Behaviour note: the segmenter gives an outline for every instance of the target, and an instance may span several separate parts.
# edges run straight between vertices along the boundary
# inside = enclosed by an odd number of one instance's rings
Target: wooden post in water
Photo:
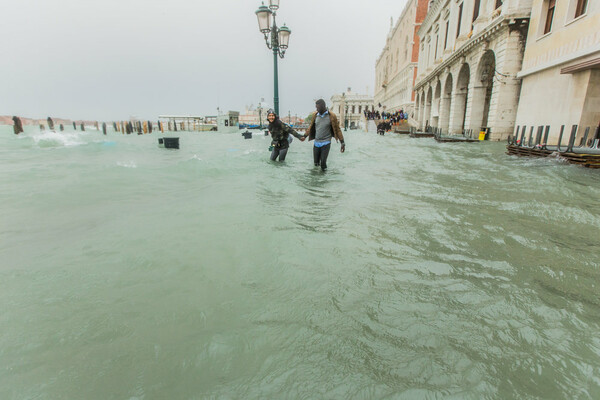
[[[73,126],[74,130],[78,129],[76,127],[76,123],[77,122],[73,121]]]
[[[13,126],[14,134],[18,134],[23,132],[22,122],[20,118],[16,116],[13,116],[12,119],[14,124]]]
[[[81,121],[80,127],[81,131],[85,131],[84,123],[82,122]]]
[[[107,133],[107,126],[105,122],[103,122],[102,125],[102,130],[104,135],[108,134]]]
[[[52,117],[48,117],[47,120],[49,130],[54,130],[54,123],[52,119],[50,118]]]
[[[39,127],[41,132],[44,132],[45,130],[45,126],[42,124],[40,124]]]
[[[65,125],[61,124],[59,126],[60,131],[64,131],[64,126]]]

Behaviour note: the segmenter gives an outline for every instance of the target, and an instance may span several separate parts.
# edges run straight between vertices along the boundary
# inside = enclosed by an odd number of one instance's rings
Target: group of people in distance
[[[364,114],[366,119],[372,120],[381,119],[385,120],[389,120],[392,124],[396,124],[402,121],[408,119],[408,113],[403,111],[405,110],[401,109],[392,113],[388,112],[370,111],[365,111]]]
[[[288,125],[283,123],[273,109],[268,110],[267,120],[269,121],[268,129],[272,137],[271,148],[271,161],[275,160],[284,161],[288,152],[290,141],[290,134],[303,142],[307,137],[309,141],[314,140],[313,152],[314,164],[316,167],[320,167],[324,172],[327,168],[327,160],[333,139],[341,143],[341,152],[345,152],[345,141],[336,115],[328,110],[324,99],[320,99],[315,102],[316,111],[312,116],[311,123],[304,135],[301,135]]]

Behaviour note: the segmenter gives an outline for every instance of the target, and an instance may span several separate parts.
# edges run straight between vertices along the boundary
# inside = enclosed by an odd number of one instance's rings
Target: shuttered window
[[[544,34],[546,34],[550,32],[552,28],[552,25],[555,7],[555,0],[548,0],[548,9],[546,15],[546,19],[544,27]]]
[[[458,16],[458,20],[456,37],[458,37],[460,34],[462,18],[463,4],[462,2],[459,6]]]
[[[577,4],[575,14],[575,18],[576,18],[582,15],[586,12],[587,4],[587,0],[577,0]]]

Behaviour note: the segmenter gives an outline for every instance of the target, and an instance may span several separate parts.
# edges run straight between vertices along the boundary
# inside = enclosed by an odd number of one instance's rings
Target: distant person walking
[[[271,147],[271,154],[270,158],[273,162],[279,158],[279,161],[284,161],[288,151],[291,139],[290,134],[298,138],[299,140],[304,141],[305,137],[299,134],[291,127],[281,121],[273,109],[268,109],[267,119],[269,123],[268,128],[272,138]]]
[[[339,125],[339,121],[336,115],[328,110],[324,99],[318,99],[315,104],[317,113],[313,113],[311,123],[305,134],[309,141],[314,140],[313,154],[315,166],[320,166],[324,172],[327,168],[327,160],[331,145],[332,138],[341,143],[341,153],[345,152],[345,144],[343,135]]]

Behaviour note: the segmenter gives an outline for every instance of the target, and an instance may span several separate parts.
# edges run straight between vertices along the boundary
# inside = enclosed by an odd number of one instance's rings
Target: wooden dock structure
[[[566,147],[562,143],[564,128],[564,124],[561,128],[557,144],[555,145],[547,145],[550,126],[539,126],[534,140],[533,135],[534,127],[530,127],[529,139],[525,138],[527,127],[523,125],[519,138],[519,127],[517,127],[515,136],[509,137],[507,147],[507,154],[525,157],[544,157],[555,156],[569,163],[589,168],[600,169],[600,147],[599,128],[597,128],[594,137],[588,141],[588,136],[590,131],[590,127],[586,128],[585,132],[580,141],[579,147],[575,145],[578,127],[576,124],[572,126],[570,139]]]

